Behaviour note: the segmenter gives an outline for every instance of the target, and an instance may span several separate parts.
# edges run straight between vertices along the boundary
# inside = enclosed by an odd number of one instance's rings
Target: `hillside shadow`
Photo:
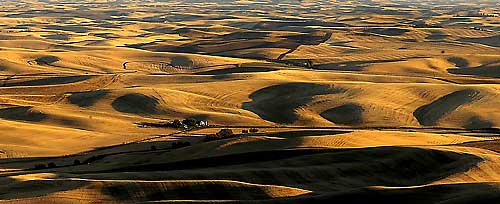
[[[50,40],[57,40],[68,41],[70,38],[70,36],[65,34],[53,34],[49,35],[42,35],[42,37],[43,37]]]
[[[456,74],[473,76],[488,77],[500,78],[500,64],[495,65],[493,64],[486,64],[488,65],[483,65],[476,67],[465,67],[453,68],[447,69],[447,72],[451,74]]]
[[[273,195],[269,193],[269,188],[267,189],[260,186],[230,181],[198,181],[194,182],[188,181],[166,181],[162,183],[155,182],[147,183],[117,182],[106,184],[108,183],[103,183],[102,193],[123,202],[127,202],[131,200],[149,202],[168,200],[189,200],[193,201],[210,200],[214,201],[221,200],[232,200],[236,201],[253,200],[263,200],[274,199]],[[282,187],[275,186],[273,189],[281,189]],[[284,187],[283,190],[287,190],[293,192]]]
[[[280,70],[275,68],[259,67],[240,67],[236,68],[234,68],[220,69],[207,71],[194,73],[197,75],[223,75],[228,74],[247,73],[267,72],[276,71]]]
[[[469,61],[463,58],[457,57],[452,57],[448,59],[448,61],[454,64],[458,67],[460,68],[469,67]]]
[[[428,35],[425,39],[429,41],[442,41],[446,39],[446,38],[450,36],[449,35],[439,30],[433,30],[430,35]]]
[[[138,115],[145,114],[153,114],[158,112],[159,99],[154,97],[136,93],[130,93],[132,94],[127,94],[119,97],[114,100],[111,105],[117,111],[125,113],[138,114]]]
[[[27,86],[37,86],[56,85],[67,84],[79,82],[87,80],[92,78],[94,76],[86,75],[81,75],[77,76],[69,76],[51,77],[39,79],[25,81],[15,82],[10,82],[6,80],[4,80],[2,86],[5,87]]]
[[[145,176],[157,171],[162,180],[167,181],[198,180],[192,185],[169,186],[169,195],[158,191],[159,187],[157,182],[145,184],[152,189],[135,186],[141,184],[126,182],[112,182],[101,185],[102,193],[123,201],[128,200],[137,195],[146,200],[181,199],[197,200],[208,199],[231,199],[242,200],[238,196],[250,195],[256,196],[260,199],[271,199],[257,189],[244,187],[219,185],[218,183],[207,185],[200,181],[207,180],[217,181],[227,180],[269,185],[288,186],[312,190],[324,190],[326,184],[329,188],[352,189],[363,189],[370,186],[391,186],[396,187],[425,185],[448,177],[455,174],[468,171],[484,160],[480,157],[470,154],[411,147],[369,147],[371,148],[348,149],[307,148],[281,149],[261,151],[257,148],[254,152],[238,153],[220,156],[212,156],[167,163],[137,164],[116,168],[110,166],[106,169],[96,171],[92,171],[92,165],[96,169],[114,159],[121,158],[125,159],[129,156],[151,157],[168,156],[163,149],[153,150],[146,149],[127,153],[120,153],[119,157],[100,157],[103,161],[97,160],[91,164],[82,166],[90,171],[77,170],[76,174],[82,178],[93,179],[105,179],[107,175],[116,174],[125,176],[121,180],[125,181],[131,178],[119,173],[126,172],[138,179],[144,176],[151,179],[157,178]],[[0,181],[0,191],[2,187],[18,192],[15,197],[0,193],[0,198],[26,198],[34,196],[42,196],[39,191],[54,193],[84,187],[81,182],[67,180],[63,181],[30,181],[20,184],[2,186]],[[38,170],[35,173],[50,172],[69,172],[73,170],[61,168]],[[292,199],[320,199],[319,194],[304,195]],[[58,158],[39,158],[48,163]],[[147,142],[152,146],[165,146],[157,142]],[[400,198],[395,194],[390,195],[390,199]],[[86,157],[97,154],[93,150]],[[303,135],[314,135],[306,131]],[[207,191],[206,187],[217,189]],[[249,192],[239,194],[241,190]],[[33,194],[26,194],[30,189]],[[119,153],[109,153],[110,156]],[[200,148],[195,146],[186,148]],[[113,178],[120,179],[119,175]],[[72,161],[73,157],[66,160]],[[326,198],[331,195],[325,194]],[[435,192],[441,194],[445,192]]]
[[[469,118],[466,123],[463,127],[467,129],[475,130],[480,129],[486,129],[493,128],[494,124],[490,121],[485,120],[478,116],[474,116],[470,118]]]
[[[35,58],[35,62],[39,65],[49,65],[56,62],[60,61],[60,58],[59,58],[55,56],[42,56],[44,57],[40,57],[36,59]]]
[[[444,96],[434,101],[429,104],[422,106],[416,109],[413,114],[420,124],[425,126],[429,126],[436,125],[439,120],[447,114],[452,112],[461,106],[472,102],[478,100],[480,92],[476,90],[470,89],[465,89],[463,90],[454,92]]]
[[[39,111],[33,109],[33,107],[27,106],[20,106],[22,107],[18,107],[6,108],[0,109],[0,118],[2,119],[18,121],[35,122],[40,122],[50,117],[46,114]]]
[[[18,180],[7,177],[2,177],[0,180],[0,200],[7,200],[18,199],[39,197],[44,196],[48,194],[66,191],[79,188],[84,186],[82,182],[70,181],[64,182],[64,185],[61,185],[61,182],[56,181],[38,180]],[[57,175],[54,176],[57,177]]]
[[[412,58],[402,58],[398,59],[376,60],[356,61],[340,62],[334,63],[330,63],[318,65],[313,66],[313,69],[320,70],[329,70],[350,71],[363,71],[366,66],[378,63],[384,63],[401,62],[412,59],[425,58],[423,57],[416,57]]]
[[[381,35],[394,36],[400,36],[410,31],[411,30],[399,28],[370,28],[364,30],[365,32],[377,34]]]
[[[362,123],[363,121],[363,113],[364,109],[359,105],[358,104],[348,103],[350,104],[345,104],[325,111],[320,114],[322,117],[330,121],[331,122],[338,124],[347,125],[358,125]]]
[[[494,35],[496,36],[477,38],[465,38],[459,39],[459,41],[464,42],[468,42],[477,43],[493,47],[499,48],[500,46],[500,35]]]
[[[310,194],[296,198],[282,199],[263,203],[300,203],[304,204],[323,203],[330,203],[334,201],[340,203],[373,203],[396,204],[404,203],[413,204],[427,203],[431,204],[463,204],[470,203],[485,204],[496,203],[500,198],[500,188],[492,183],[463,183],[459,184],[447,184],[424,186],[412,188],[390,188],[386,189],[368,188],[353,189],[348,191],[344,191],[319,195]]]
[[[71,94],[68,98],[69,102],[72,104],[78,105],[80,107],[89,107],[93,106],[96,102],[110,93],[108,90],[98,90],[94,91],[80,92],[71,93]]]
[[[312,136],[317,136],[334,135],[343,134],[352,132],[353,131],[337,130],[298,130],[294,131],[275,132],[271,133],[262,133],[262,135],[266,135],[272,137],[291,138],[305,137]]]
[[[141,172],[164,171],[162,177],[169,180],[193,180],[201,177],[217,180],[232,180],[256,183],[299,187],[303,185],[318,182],[325,182],[350,188],[373,186],[413,186],[431,183],[461,172],[465,172],[479,163],[484,159],[470,154],[410,147],[372,147],[357,149],[290,149],[249,152],[187,160],[175,162],[150,164],[124,167],[100,171],[94,173]],[[308,175],[306,180],[304,175]]]
[[[334,88],[328,85],[309,83],[285,83],[264,88],[253,92],[249,97],[253,100],[250,102],[246,102],[242,104],[242,108],[250,111],[256,114],[265,120],[282,124],[290,124],[294,122],[298,119],[298,115],[295,112],[296,109],[312,101],[313,97],[317,95],[337,94],[346,91],[339,88]]]

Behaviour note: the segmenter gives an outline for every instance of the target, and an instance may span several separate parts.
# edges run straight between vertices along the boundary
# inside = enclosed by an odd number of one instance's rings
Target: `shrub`
[[[77,159],[73,161],[73,165],[80,165],[81,164],[80,160]]]
[[[242,133],[245,134],[249,133],[249,131],[244,129],[243,131],[242,129]]]
[[[58,166],[53,162],[49,162],[51,163],[48,163],[47,167],[50,168],[54,168]]]
[[[182,122],[183,124],[189,127],[196,127],[197,125],[197,120],[189,118],[188,119],[184,119]]]
[[[259,130],[255,128],[251,128],[249,131],[252,133],[256,133],[260,131]]]
[[[157,150],[157,147],[153,145],[149,148],[154,151],[155,150]]]
[[[215,134],[209,135],[208,134],[205,138],[205,141],[210,141],[223,139],[233,137],[234,135],[233,131],[230,129],[221,129],[220,131]]]
[[[230,129],[221,129],[217,134],[216,132],[216,136],[219,138],[226,138],[230,137],[234,135],[233,131]]]
[[[44,164],[36,164],[34,168],[35,169],[45,169],[48,167]]]
[[[184,124],[179,120],[175,120],[173,121],[172,121],[171,125],[173,126],[171,127],[180,128],[184,127]]]

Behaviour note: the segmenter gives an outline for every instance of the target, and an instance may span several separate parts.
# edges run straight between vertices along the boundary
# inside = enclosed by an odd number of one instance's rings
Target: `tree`
[[[256,133],[260,131],[259,130],[255,128],[251,128],[249,131],[252,133]]]
[[[175,120],[172,122],[172,126],[178,128],[182,128],[183,127],[183,123],[179,120],[175,119],[177,120]]]
[[[154,151],[157,150],[157,147],[153,145],[149,148]]]
[[[48,167],[44,164],[36,164],[34,168],[35,169],[44,169]]]
[[[76,159],[75,161],[74,159],[73,165],[80,165],[81,164],[80,160]]]
[[[219,138],[226,138],[230,137],[234,135],[233,131],[230,129],[221,129],[217,134],[216,132],[216,136]]]
[[[48,168],[54,168],[58,166],[53,162],[49,162],[51,163],[48,163],[47,167],[48,165]]]
[[[189,118],[188,119],[184,119],[182,122],[183,124],[189,127],[195,127],[197,125],[197,121],[195,119]]]

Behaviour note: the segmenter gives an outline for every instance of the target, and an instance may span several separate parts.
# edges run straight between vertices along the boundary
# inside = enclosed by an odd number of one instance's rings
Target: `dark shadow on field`
[[[448,61],[455,64],[456,66],[457,67],[462,68],[466,67],[469,67],[470,64],[469,64],[468,60],[464,59],[465,58],[456,57],[452,57],[448,59]]]
[[[496,139],[498,140],[479,141],[471,142],[467,142],[459,145],[462,146],[473,147],[490,150],[495,152],[500,153],[500,139]]]
[[[358,125],[362,123],[363,121],[363,113],[364,109],[359,105],[358,104],[348,103],[350,104],[345,104],[325,111],[320,114],[322,117],[330,121],[331,122],[338,124],[347,125]]]
[[[268,37],[269,34],[271,34],[271,32],[264,32],[250,31],[247,31],[243,32],[232,32],[234,33],[227,34],[220,36],[222,38],[226,40],[233,40],[250,39],[262,39]]]
[[[159,52],[195,53],[204,53],[219,56],[241,57],[246,58],[239,52],[251,49],[268,48],[276,48],[289,49],[289,52],[292,52],[301,45],[316,45],[325,42],[331,38],[332,34],[331,32],[321,32],[313,29],[302,34],[291,34],[286,36],[272,37],[268,36],[269,32],[247,31],[241,32],[239,31],[222,35],[215,35],[205,36],[198,40],[175,46],[158,44],[158,42],[162,41],[130,45],[125,46],[130,48],[142,49]],[[199,31],[195,29],[181,28],[182,29],[173,30],[169,28],[161,28],[167,32],[171,32],[188,35],[189,34],[195,35]],[[249,58],[256,59],[270,59],[265,55],[259,56],[258,52],[251,53]]]
[[[77,76],[71,76],[51,77],[31,80],[25,81],[13,81],[15,82],[4,81],[3,85],[1,86],[6,87],[27,86],[38,86],[53,85],[57,85],[74,83],[84,81],[92,78],[94,76],[86,75],[81,75]]]
[[[317,95],[337,94],[346,91],[339,88],[335,88],[328,85],[309,83],[285,83],[264,88],[252,93],[249,97],[253,100],[250,102],[246,102],[242,104],[243,109],[251,111],[258,115],[265,120],[282,124],[290,124],[296,121],[298,117],[294,110],[312,101],[312,98]]]
[[[237,67],[239,68],[234,68],[220,69],[207,71],[195,73],[197,75],[222,75],[227,74],[246,73],[265,72],[267,72],[276,71],[280,69],[273,68],[261,67]]]
[[[476,67],[470,67],[466,66],[455,68],[453,68],[447,69],[448,73],[454,74],[467,75],[473,76],[488,77],[500,78],[500,61],[490,63],[486,64]]]
[[[116,110],[120,112],[135,114],[153,114],[158,112],[159,99],[155,97],[145,95],[136,93],[130,93],[132,94],[127,94],[119,97],[115,99],[112,103],[112,107]]]
[[[345,188],[356,188],[370,186],[411,186],[427,184],[470,169],[483,160],[479,157],[470,154],[409,147],[375,147],[371,148],[351,149],[287,149],[249,152],[218,156],[167,163],[161,163],[131,166],[89,173],[105,173],[128,172],[141,172],[162,171],[162,179],[171,180],[194,180],[198,179],[231,180],[263,184],[268,184],[299,187],[315,183],[329,183],[334,186]]]
[[[262,203],[278,203],[276,204],[293,203],[309,204],[318,203],[347,203],[351,204],[364,203],[373,203],[396,204],[406,203],[407,204],[419,204],[423,203],[430,204],[462,204],[473,203],[484,204],[497,203],[500,199],[500,189],[497,184],[491,183],[466,183],[462,184],[446,184],[426,186],[411,188],[379,189],[373,188],[363,188],[348,190],[320,195],[301,196],[298,198],[283,199]]]
[[[446,39],[446,38],[450,36],[449,35],[439,30],[433,30],[430,35],[428,35],[425,39],[429,41],[442,41]]]
[[[228,181],[199,181],[195,182],[181,181],[176,182],[159,183],[155,182],[147,183],[118,182],[110,183],[103,183],[102,189],[100,189],[102,193],[121,201],[126,202],[132,200],[140,200],[146,202],[150,202],[166,200],[241,200],[267,200],[275,198],[264,189],[258,186],[232,182],[228,184]]]
[[[353,41],[343,41],[341,42],[333,42],[328,45],[334,46],[346,48],[353,49],[359,49],[359,47],[351,46],[347,44]]]
[[[72,181],[63,182],[63,186],[61,182],[53,181],[47,181],[33,180],[21,181],[13,179],[6,177],[2,177],[0,180],[0,200],[7,200],[16,199],[31,198],[43,196],[48,195],[46,194],[61,192],[79,188],[84,186],[84,182]]]
[[[36,122],[40,122],[48,118],[49,117],[48,115],[37,110],[34,110],[33,107],[27,106],[20,106],[22,107],[18,107],[6,108],[0,109],[0,118],[2,119],[18,121]]]
[[[110,92],[107,90],[97,90],[95,91],[79,92],[71,93],[71,94],[68,98],[69,102],[72,104],[78,105],[80,107],[89,107],[94,105],[100,99],[106,96]]]
[[[485,120],[478,116],[474,116],[470,118],[469,119],[465,125],[464,124],[464,128],[469,129],[487,129],[492,128],[494,124],[490,121]]]
[[[70,39],[69,35],[63,34],[52,34],[50,35],[45,35],[41,36],[47,38],[45,39],[54,40],[59,40],[66,41]]]
[[[50,122],[63,126],[81,129],[85,129],[87,126],[76,120],[74,118],[56,115],[50,115],[38,110],[37,110],[30,106],[21,106],[17,107],[6,108],[0,109],[0,119],[15,121],[28,122],[40,122],[50,120]]]
[[[51,30],[67,31],[71,32],[80,33],[86,33],[89,31],[89,27],[73,25],[57,26],[59,25],[50,25],[45,27],[44,28],[44,29]]]
[[[101,169],[99,165],[120,158],[125,159],[129,156],[156,157],[169,156],[169,152],[163,149],[153,150],[147,149],[122,153],[118,157],[108,157],[102,151],[95,161],[82,167],[89,170],[74,172],[77,178],[104,179],[109,175],[130,175],[139,180],[144,175],[145,180],[181,181],[186,180],[196,180],[200,181],[189,185],[164,186],[158,183],[124,182],[93,183],[85,183],[77,181],[28,181],[22,184],[16,184],[3,186],[0,179],[0,191],[3,187],[20,193],[14,196],[7,194],[0,194],[0,198],[23,198],[34,197],[28,193],[30,189],[35,196],[42,196],[41,192],[59,192],[84,187],[99,189],[103,193],[119,200],[128,200],[139,195],[144,200],[184,199],[188,200],[225,199],[245,200],[246,196],[253,196],[248,200],[259,199],[272,199],[272,201],[292,201],[300,203],[334,199],[362,201],[361,196],[376,196],[372,199],[394,202],[404,200],[407,195],[419,195],[420,199],[441,200],[450,193],[461,192],[457,189],[441,190],[440,185],[420,192],[427,187],[403,189],[398,188],[378,190],[366,188],[372,186],[388,186],[399,187],[425,185],[461,172],[465,172],[484,160],[479,157],[470,154],[410,147],[376,147],[352,149],[301,148],[259,151],[259,142],[254,152],[238,153],[220,156],[204,157],[168,163],[139,164],[112,169],[93,171],[92,168]],[[268,197],[257,188],[251,186],[227,185],[216,182],[222,180],[241,181],[251,183],[295,187],[315,191],[312,193],[297,197],[275,199]],[[49,172],[71,172],[71,169],[55,169],[36,170],[36,173]],[[97,149],[85,156],[69,157],[68,161],[78,158],[84,159],[96,154]],[[164,142],[150,142],[146,146],[164,147]],[[48,162],[55,158],[40,158],[42,162]],[[169,188],[168,194],[161,191],[163,187]],[[477,192],[488,189],[477,187]],[[196,145],[184,148],[200,148]],[[214,180],[208,184],[202,180]],[[123,177],[125,182],[132,177]],[[158,178],[150,175],[158,174]],[[58,161],[58,165],[64,164]],[[331,191],[338,193],[327,193]],[[110,156],[116,153],[109,153]],[[112,178],[121,179],[115,176]]]
[[[328,22],[316,20],[302,20],[300,21],[264,21],[256,23],[251,29],[252,30],[273,30],[273,31],[277,29],[284,30],[282,29],[288,30],[292,30],[292,28],[299,27],[304,28],[309,26],[313,26],[334,27],[344,27],[347,25],[343,23],[332,22]]]
[[[496,36],[478,38],[464,38],[459,40],[459,41],[464,42],[469,42],[482,44],[490,46],[499,48],[500,46],[500,35],[494,35]]]
[[[411,30],[400,28],[369,28],[364,30],[365,32],[377,34],[381,35],[396,36],[400,36],[410,31]]]
[[[45,56],[35,59],[35,62],[39,65],[49,65],[56,62],[60,61],[60,58],[59,58],[55,56]]]
[[[413,114],[420,124],[425,126],[429,126],[436,125],[439,120],[447,114],[452,112],[461,106],[472,102],[476,100],[480,99],[480,91],[472,89],[465,89],[463,90],[454,92],[440,98],[436,100],[429,104],[422,106],[415,110]]]
[[[330,70],[351,71],[363,71],[365,66],[378,63],[402,62],[406,60],[421,58],[426,58],[424,57],[416,57],[412,58],[393,59],[383,60],[377,60],[357,61],[350,61],[344,62],[332,63],[317,65],[313,66],[313,69],[320,70]]]
[[[335,135],[349,133],[352,131],[336,130],[297,130],[295,131],[273,132],[274,133],[262,133],[262,135],[266,135],[272,137],[292,138],[303,137],[312,136],[316,136]]]

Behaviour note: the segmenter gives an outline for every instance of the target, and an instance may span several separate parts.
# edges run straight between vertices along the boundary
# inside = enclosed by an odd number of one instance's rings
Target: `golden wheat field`
[[[0,204],[131,204],[176,203],[338,203],[433,204],[500,203],[500,1],[494,0],[226,0],[1,0],[0,5]]]

